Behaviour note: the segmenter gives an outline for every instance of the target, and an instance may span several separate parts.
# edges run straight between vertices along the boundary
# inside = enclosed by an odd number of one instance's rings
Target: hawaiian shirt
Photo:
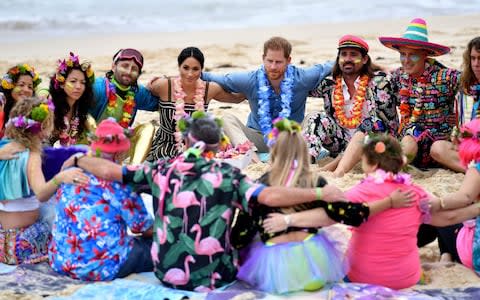
[[[90,281],[101,281],[114,279],[120,268],[127,259],[133,245],[133,237],[127,234],[127,226],[134,232],[144,232],[153,225],[153,220],[148,214],[142,200],[129,186],[116,182],[102,180],[91,174],[85,172],[90,178],[90,183],[85,187],[69,184],[62,184],[57,192],[56,216],[52,231],[52,239],[49,250],[49,258],[51,267],[60,274],[64,274],[73,278]]]
[[[423,135],[427,134],[432,140],[448,139],[453,126],[457,125],[457,117],[455,113],[455,106],[456,96],[459,89],[460,75],[459,71],[445,67],[434,59],[428,59],[425,66],[425,71],[421,76],[414,78],[403,72],[402,68],[396,69],[392,74],[392,79],[396,90],[399,94],[399,105],[401,117],[401,129],[400,133],[402,136],[409,135],[419,138]]]
[[[361,124],[358,129],[364,132],[378,131],[385,132],[395,135],[398,129],[398,116],[396,108],[397,98],[395,91],[391,83],[391,77],[383,72],[377,71],[374,76],[370,81],[367,87],[363,112],[363,118]],[[336,83],[330,76],[321,81],[317,88],[308,94],[312,97],[320,97],[324,99],[324,109],[328,116],[335,117],[335,109],[332,103]]]
[[[212,289],[223,286],[235,280],[238,266],[237,252],[232,247],[229,240],[233,209],[237,208],[248,212],[249,198],[261,185],[255,184],[238,169],[228,164],[190,155],[182,156],[170,161],[160,160],[152,164],[148,163],[136,168],[124,166],[123,181],[139,184],[148,183],[154,197],[158,198],[158,209],[156,209],[152,250],[152,258],[155,268],[155,274],[164,285],[186,290],[199,290]]]

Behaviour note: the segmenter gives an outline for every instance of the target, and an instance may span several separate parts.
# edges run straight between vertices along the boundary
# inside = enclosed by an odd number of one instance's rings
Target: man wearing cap
[[[458,172],[465,172],[460,164],[458,154],[453,145],[449,140],[452,129],[458,122],[458,116],[455,109],[457,92],[459,92],[460,72],[446,67],[431,57],[440,56],[451,52],[449,47],[429,42],[426,22],[422,19],[418,18],[411,21],[402,37],[379,37],[380,41],[383,45],[400,53],[400,61],[402,66],[392,73],[392,79],[399,94],[400,128],[401,141],[404,153],[414,165],[422,168],[442,165]]]
[[[150,255],[150,248],[152,244],[152,233],[153,219],[149,215],[140,197],[128,186],[116,181],[110,181],[102,179],[90,173],[85,173],[89,181],[74,180],[81,185],[67,184],[62,184],[57,194],[56,217],[52,231],[52,240],[49,250],[49,259],[51,267],[57,272],[74,278],[89,281],[103,281],[123,277],[133,273],[153,271],[153,265]],[[108,118],[100,123],[92,139],[91,148],[94,155],[116,162],[130,147],[128,132],[123,128],[112,118]],[[75,154],[74,159],[74,166],[81,157],[85,154]],[[127,234],[127,226],[132,232],[141,236],[133,237]]]
[[[338,155],[347,148],[347,143],[352,139],[351,145],[355,148],[350,152],[361,152],[361,142],[366,132],[386,132],[394,134],[398,128],[398,118],[396,108],[396,97],[391,85],[389,76],[379,70],[378,66],[374,65],[368,53],[369,49],[367,42],[358,36],[346,35],[339,40],[336,62],[332,74],[332,78],[325,78],[310,95],[316,97],[323,97],[325,112],[311,114],[306,117],[303,126],[312,157],[319,160],[327,153],[336,158],[333,162],[326,166],[327,170],[331,171],[349,168],[359,160],[356,156]]]
[[[291,64],[291,56],[292,46],[287,40],[281,37],[272,37],[264,43],[263,56],[263,64],[258,70],[247,72],[240,72],[223,75],[202,72],[202,79],[216,82],[229,92],[242,93],[247,97],[251,111],[248,117],[246,127],[235,115],[224,114],[225,128],[225,133],[230,139],[234,146],[241,144],[249,140],[254,143],[256,151],[264,153],[269,151],[265,141],[266,136],[272,128],[272,120],[278,117],[291,119],[302,123],[305,113],[306,99],[309,91],[315,88],[321,80],[331,72],[332,64],[328,62],[324,64],[317,64],[309,68],[299,68]]]
[[[113,57],[112,69],[106,73],[105,77],[96,78],[93,88],[95,101],[95,106],[90,112],[94,119],[98,122],[110,117],[115,118],[121,127],[126,128],[133,123],[137,110],[157,111],[159,99],[143,86],[137,82],[138,78],[141,74],[144,60],[142,54],[137,50],[130,48],[126,48],[118,51]],[[132,139],[132,148],[129,154],[131,163],[139,163],[144,160],[150,148],[152,138],[155,130],[152,124],[146,123],[135,128],[135,133]]]

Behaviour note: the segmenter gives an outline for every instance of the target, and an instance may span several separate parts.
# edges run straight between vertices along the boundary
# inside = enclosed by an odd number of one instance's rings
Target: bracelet
[[[287,226],[287,228],[290,227],[291,221],[291,215],[287,215],[289,214],[285,215],[284,216],[284,220]]]
[[[57,187],[60,186],[60,182],[55,178],[57,177],[53,177],[51,180],[53,184],[54,183]]]
[[[74,167],[78,167],[78,161],[79,161],[81,157],[85,156],[85,154],[83,153],[81,153],[74,156]]]
[[[315,190],[316,196],[315,200],[322,200],[322,188],[318,187]]]

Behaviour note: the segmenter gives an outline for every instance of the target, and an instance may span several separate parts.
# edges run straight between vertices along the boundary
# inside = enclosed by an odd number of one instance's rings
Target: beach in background
[[[222,73],[255,69],[260,65],[264,41],[275,34],[290,39],[293,46],[292,63],[305,67],[335,59],[338,40],[343,34],[355,34],[364,37],[370,45],[370,54],[373,60],[387,69],[399,67],[399,54],[381,45],[378,40],[378,36],[400,36],[412,18],[421,17],[427,20],[430,41],[452,47],[452,52],[438,60],[449,67],[460,68],[464,49],[469,40],[480,34],[480,1],[393,1],[342,1],[340,5],[325,1],[276,1],[270,0],[253,3],[242,1],[189,0],[165,1],[129,1],[124,0],[110,1],[87,0],[81,1],[47,1],[5,0],[0,2],[0,33],[2,37],[0,61],[0,74],[16,63],[26,62],[32,64],[41,75],[43,81],[41,86],[48,87],[48,76],[54,73],[57,59],[66,57],[71,51],[92,62],[96,75],[101,76],[110,69],[113,54],[120,48],[133,47],[141,50],[145,57],[144,71],[139,81],[144,84],[155,76],[177,74],[177,56],[180,50],[188,46],[197,46],[205,53],[205,70]],[[429,284],[414,288],[439,288],[480,286],[480,280],[473,272],[458,264],[442,264],[438,262],[439,254],[435,242],[420,251]],[[459,188],[463,175],[444,170],[432,170],[427,172],[413,171],[414,181],[439,197]],[[247,102],[235,105],[212,101],[209,110],[219,115],[226,111],[234,111],[236,115],[245,120],[249,111]],[[344,189],[351,187],[362,178],[361,171],[357,168],[342,178],[333,178],[331,173],[322,173],[328,180]],[[255,178],[266,170],[267,165],[260,163],[248,167],[245,172]],[[349,232],[342,226],[337,225],[332,235],[346,243]],[[307,112],[323,109],[321,99],[310,98],[307,103]],[[159,118],[157,113],[140,112],[136,121],[141,123]]]

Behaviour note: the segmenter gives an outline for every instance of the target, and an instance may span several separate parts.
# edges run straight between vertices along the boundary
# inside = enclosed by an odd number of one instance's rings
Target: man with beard
[[[157,111],[159,99],[150,93],[151,92],[142,85],[138,84],[137,79],[141,74],[144,60],[142,54],[137,50],[130,48],[126,48],[118,51],[113,57],[112,69],[106,73],[105,77],[97,78],[93,86],[95,105],[90,112],[97,123],[110,117],[114,118],[121,127],[126,128],[132,124],[137,110]],[[130,155],[131,163],[139,163],[143,161],[150,147],[154,131],[153,124],[147,123],[136,127],[135,132],[132,142],[132,149]]]
[[[267,135],[272,128],[272,121],[278,117],[291,119],[302,123],[305,113],[306,99],[309,91],[315,88],[323,78],[331,72],[332,63],[328,62],[324,64],[317,64],[309,68],[299,68],[290,64],[292,46],[287,40],[281,37],[273,37],[264,43],[263,56],[263,64],[259,69],[248,72],[240,72],[223,75],[207,73],[202,73],[202,79],[216,82],[222,86],[226,91],[244,94],[248,100],[251,111],[248,117],[246,126],[235,116],[231,114],[224,114],[223,118],[225,122],[224,127],[225,134],[229,137],[233,147],[248,141],[253,142],[255,151],[265,153],[269,151],[266,143]]]
[[[324,98],[324,112],[317,112],[307,116],[304,123],[304,131],[312,158],[319,159],[324,157],[328,153],[336,159],[324,167],[328,171],[340,170],[342,166],[352,164],[351,157],[346,155],[340,155],[345,149],[350,140],[363,139],[366,133],[373,132],[386,132],[395,135],[398,128],[398,118],[396,108],[396,98],[390,82],[390,77],[373,64],[368,54],[369,48],[367,42],[358,36],[346,35],[340,38],[338,46],[338,53],[331,77],[324,79],[316,89],[311,92],[311,96]],[[361,153],[362,142],[350,142],[349,146],[353,146]]]

